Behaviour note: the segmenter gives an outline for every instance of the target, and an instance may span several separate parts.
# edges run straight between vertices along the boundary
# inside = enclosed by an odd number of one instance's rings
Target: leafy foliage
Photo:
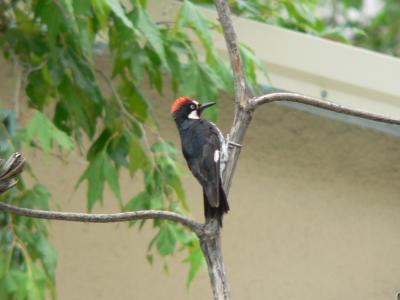
[[[183,0],[174,25],[157,23],[147,14],[146,1],[131,1],[129,8],[117,0],[37,0],[33,1],[13,0],[0,2],[0,45],[5,57],[21,69],[25,83],[24,87],[29,106],[34,112],[27,126],[17,129],[15,110],[0,110],[0,157],[21,148],[24,143],[50,154],[60,150],[62,155],[77,147],[85,153],[88,164],[76,186],[87,184],[87,208],[90,212],[96,205],[102,204],[104,187],[108,184],[122,210],[162,209],[187,214],[189,210],[181,182],[182,172],[175,147],[160,137],[150,102],[142,91],[143,82],[147,82],[162,95],[164,89],[171,89],[176,94],[194,97],[202,101],[216,100],[222,91],[233,93],[232,71],[214,50],[210,30],[220,31],[219,26],[209,21],[191,1]],[[47,289],[54,299],[56,254],[48,241],[46,223],[38,220],[12,216],[0,213],[0,299],[43,299]],[[235,13],[257,20],[321,35],[326,33],[325,25],[310,13],[314,3],[309,1],[298,3],[284,0],[276,2],[236,0],[231,3]],[[179,225],[159,220],[152,220],[156,235],[149,244],[147,259],[151,263],[157,253],[167,266],[167,257],[184,250],[187,256],[184,262],[189,265],[188,286],[205,262],[195,235]],[[2,196],[1,200],[26,207],[48,209],[50,195],[44,186],[38,182],[29,188],[21,180],[16,189]],[[265,71],[249,47],[241,44],[240,51],[251,92],[259,92],[255,69]],[[126,201],[120,191],[119,176],[123,169],[133,177],[143,177],[143,190]],[[109,75],[97,68],[94,54],[105,47],[112,58],[112,71]],[[109,94],[100,89],[99,81],[107,82]],[[215,120],[218,114],[216,109],[210,111],[208,117]],[[171,77],[171,85],[167,87],[164,81],[165,76]],[[34,179],[34,170],[29,170]],[[143,226],[144,220],[137,225]]]
[[[334,25],[326,21],[318,14],[316,9],[320,1],[314,0],[300,0],[298,1],[284,0],[273,1],[269,0],[228,0],[232,10],[232,13],[252,20],[306,33],[346,43],[350,42],[346,36],[345,32],[351,30],[356,30],[351,26],[343,27]],[[213,5],[213,0],[194,0],[193,2],[204,5]]]
[[[361,33],[356,33],[351,37],[352,43],[358,46],[367,48],[395,56],[400,57],[400,5],[399,1],[393,0],[384,0],[382,6],[375,15],[366,20],[361,17],[356,20],[348,18],[345,19],[345,26],[352,26],[360,28]],[[362,15],[362,1],[348,0],[343,4],[344,16],[350,10],[359,14]]]

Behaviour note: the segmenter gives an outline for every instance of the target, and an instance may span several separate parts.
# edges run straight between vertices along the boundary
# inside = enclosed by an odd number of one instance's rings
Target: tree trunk
[[[230,294],[223,259],[221,248],[221,232],[217,219],[210,221],[205,227],[205,233],[200,238],[200,243],[202,251],[205,257],[207,263],[209,276],[213,293],[214,300],[230,300]]]

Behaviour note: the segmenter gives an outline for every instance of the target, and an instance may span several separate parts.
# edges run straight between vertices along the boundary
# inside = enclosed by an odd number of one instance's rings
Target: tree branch
[[[229,55],[232,68],[235,86],[235,102],[236,104],[235,119],[237,114],[237,110],[239,106],[243,108],[246,104],[247,99],[246,94],[246,83],[239,52],[236,34],[232,22],[230,9],[228,3],[224,0],[214,0],[215,5],[218,13],[218,19],[222,27],[227,48]]]
[[[101,223],[106,223],[127,221],[149,219],[161,219],[174,221],[180,223],[195,232],[199,237],[203,235],[204,231],[204,224],[198,222],[176,213],[168,211],[149,210],[143,211],[136,211],[120,213],[104,214],[77,213],[69,212],[65,212],[47,211],[34,209],[22,208],[2,202],[0,202],[0,211],[2,211],[28,217],[57,220],[84,222]],[[0,159],[0,194],[9,189],[16,184],[15,177],[22,172],[25,161],[24,157],[19,153],[15,153],[6,161]]]
[[[22,208],[2,202],[0,202],[0,211],[17,214],[23,216],[44,219],[80,222],[101,223],[108,223],[148,219],[160,219],[174,221],[179,223],[189,228],[199,236],[203,234],[204,225],[201,223],[176,213],[168,211],[149,210],[143,211],[136,211],[120,213],[102,214],[81,213],[65,212],[47,211],[34,209]]]
[[[228,146],[228,153],[225,158],[224,156],[225,162],[222,179],[223,183],[223,187],[227,195],[228,195],[232,180],[240,153],[241,148],[233,145],[241,145],[248,125],[241,126],[244,124],[249,124],[251,119],[251,113],[248,113],[249,98],[246,93],[246,83],[238,47],[236,34],[232,22],[230,9],[226,0],[214,0],[214,1],[218,15],[218,19],[222,27],[227,48],[229,55],[232,68],[235,86],[235,113],[233,123],[227,140]]]
[[[400,118],[394,118],[387,116],[376,114],[361,110],[349,108],[341,105],[311,97],[299,94],[293,93],[270,93],[272,94],[267,94],[257,97],[250,99],[250,108],[254,110],[257,106],[268,103],[280,101],[284,101],[295,102],[304,104],[335,112],[358,117],[371,120],[392,124],[396,124],[400,125]]]

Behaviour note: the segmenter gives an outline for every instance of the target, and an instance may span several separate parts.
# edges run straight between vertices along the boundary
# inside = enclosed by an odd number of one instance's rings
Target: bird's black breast
[[[220,142],[218,136],[218,132],[214,125],[206,120],[198,119],[200,120],[188,120],[182,123],[180,132],[183,152],[185,159],[190,163],[194,159],[200,158],[203,154],[203,149],[206,145],[210,146],[211,141],[213,144],[211,148],[215,150],[220,150]],[[210,155],[214,156],[214,153],[210,153]]]

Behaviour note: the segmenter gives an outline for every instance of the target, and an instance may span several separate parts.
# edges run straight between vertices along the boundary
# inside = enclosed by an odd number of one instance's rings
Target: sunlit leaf
[[[72,139],[66,134],[53,125],[53,124],[45,115],[38,111],[37,111],[27,127],[25,135],[25,139],[28,144],[35,139],[39,144],[45,153],[49,153],[52,147],[52,144],[55,143],[64,149],[68,151],[72,150],[74,146]]]
[[[142,169],[146,167],[149,163],[147,156],[142,146],[136,138],[132,136],[129,147],[129,170],[132,177],[138,169]]]
[[[191,247],[189,251],[189,256],[183,261],[189,264],[190,266],[189,272],[187,280],[187,286],[188,288],[191,284],[196,275],[199,271],[201,268],[206,266],[206,262],[198,242],[194,245],[196,246]]]
[[[168,68],[168,65],[166,57],[162,38],[159,30],[156,24],[151,20],[146,11],[139,6],[137,9],[137,16],[138,20],[137,24],[139,28],[143,33],[145,37],[149,42],[151,46],[158,55],[166,68]]]
[[[177,22],[176,26],[179,28],[186,26],[190,27],[196,32],[203,44],[205,48],[209,51],[212,47],[211,35],[209,31],[209,21],[196,7],[196,6],[191,3],[187,0],[184,0],[182,5],[178,14]]]
[[[119,178],[119,174],[118,170],[114,167],[111,159],[107,156],[106,157],[105,161],[104,159],[103,172],[104,176],[109,186],[116,197],[121,207],[122,207],[123,203],[122,204],[122,199],[120,191]]]
[[[121,4],[118,0],[105,0],[105,2],[109,7],[114,14],[129,28],[134,29],[134,27],[132,23],[126,15],[124,9]]]
[[[155,240],[156,247],[160,255],[163,256],[169,255],[173,254],[175,249],[176,239],[173,225],[166,223],[161,226],[161,227],[159,232]]]
[[[55,250],[51,245],[48,240],[43,237],[40,237],[37,242],[36,245],[37,249],[41,255],[43,265],[46,271],[53,280],[54,280],[56,264],[57,262],[57,256]]]

